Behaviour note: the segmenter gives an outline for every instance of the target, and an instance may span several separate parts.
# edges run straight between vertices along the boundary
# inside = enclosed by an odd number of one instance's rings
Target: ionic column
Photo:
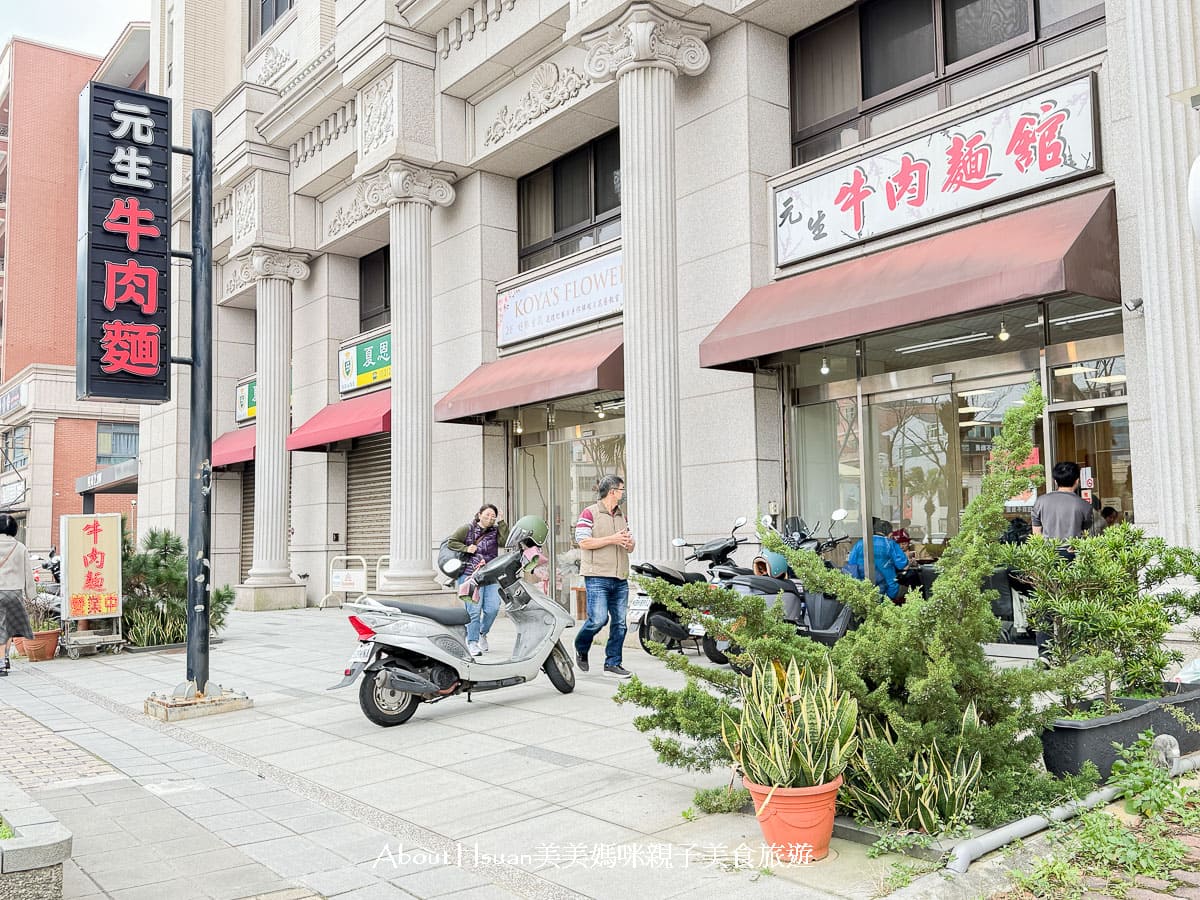
[[[386,202],[389,207],[391,332],[392,371],[391,488],[389,568],[381,574],[380,592],[419,593],[439,590],[433,569],[432,510],[432,332],[431,213],[433,206],[447,206],[454,200],[454,191],[445,175],[408,164],[393,164],[388,168]]]
[[[680,464],[676,220],[674,91],[677,74],[699,75],[708,67],[707,28],[674,20],[651,4],[637,3],[610,27],[584,36],[587,72],[594,80],[618,79],[620,128],[627,476],[632,494],[630,520],[640,556],[653,559],[678,556],[669,540],[683,531]]]
[[[296,583],[289,564],[288,547],[290,458],[286,446],[290,423],[291,308],[292,282],[310,275],[305,256],[267,250],[255,249],[245,264],[256,283],[257,320],[256,325],[256,363],[257,397],[255,462],[253,562],[245,583],[255,587]]]
[[[1200,346],[1200,309],[1195,301],[1200,284],[1200,256],[1188,212],[1188,171],[1200,150],[1200,113],[1168,95],[1200,85],[1200,13],[1193,0],[1164,0],[1154,3],[1129,2],[1126,6],[1132,136],[1137,146],[1129,173],[1140,180],[1127,194],[1138,213],[1141,289],[1145,328],[1145,359],[1141,371],[1131,369],[1131,396],[1135,403],[1140,394],[1149,408],[1152,454],[1139,457],[1152,464],[1133,471],[1140,501],[1137,520],[1173,543],[1200,549],[1200,519],[1197,515],[1197,499],[1200,495],[1200,435],[1195,424],[1200,418],[1200,371],[1197,367],[1197,350]],[[1144,480],[1154,479],[1156,490],[1144,491]]]

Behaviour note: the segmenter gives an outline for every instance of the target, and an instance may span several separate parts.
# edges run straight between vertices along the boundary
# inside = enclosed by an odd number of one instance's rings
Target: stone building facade
[[[771,511],[827,520],[834,506],[849,507],[851,532],[874,515],[920,524],[931,554],[957,526],[1004,406],[1030,377],[1040,377],[1055,401],[1038,435],[1042,461],[1077,457],[1093,472],[1095,499],[1171,537],[1197,546],[1196,465],[1180,429],[1200,403],[1188,390],[1171,402],[1164,383],[1192,386],[1187,348],[1196,346],[1194,243],[1177,186],[1197,145],[1194,113],[1168,96],[1195,81],[1195,47],[1147,50],[1180,34],[1124,0],[996,0],[1006,14],[988,19],[976,2],[890,2],[527,0],[284,0],[247,9],[239,0],[158,0],[153,23],[151,89],[176,101],[177,142],[186,142],[187,108],[208,105],[215,111],[216,404],[214,558],[217,581],[244,585],[238,602],[253,607],[319,602],[335,556],[364,557],[372,587],[411,595],[436,591],[431,564],[437,542],[488,500],[513,518],[535,512],[551,523],[556,593],[567,604],[574,585],[570,527],[600,473],[622,472],[641,556],[669,558],[671,537],[719,535],[738,516]],[[987,197],[937,184],[943,206],[874,231],[858,222],[834,248],[787,258],[781,229],[796,212],[785,198],[850,209],[837,185],[820,201],[821,180],[868,169],[893,150],[987,121],[1008,140],[1023,106],[1058,97],[1066,85],[1075,115],[1095,122],[1067,169]],[[172,404],[143,412],[139,523],[181,529],[186,520],[186,384]],[[1058,257],[985,258],[978,246],[1032,228],[1058,240]],[[1043,171],[1058,165],[1053,134],[1033,145]],[[979,270],[975,288],[952,278],[966,250]],[[176,322],[187,323],[187,278],[175,280]],[[916,288],[891,296],[891,272],[912,272]],[[187,195],[177,193],[175,228],[187,234]],[[1036,273],[1007,294],[1011,269]]]

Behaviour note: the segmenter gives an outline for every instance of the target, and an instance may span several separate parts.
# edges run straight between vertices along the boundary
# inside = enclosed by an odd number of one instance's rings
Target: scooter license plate
[[[704,636],[705,632],[705,629],[703,625],[697,624],[691,624],[689,627],[689,634],[696,637]]]
[[[370,641],[363,641],[359,646],[350,659],[349,664],[351,668],[357,663],[366,663],[370,658],[373,647]]]

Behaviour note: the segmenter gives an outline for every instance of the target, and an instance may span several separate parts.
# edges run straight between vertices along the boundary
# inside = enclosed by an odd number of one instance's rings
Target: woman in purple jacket
[[[498,508],[492,503],[482,505],[471,522],[456,530],[448,539],[447,546],[451,549],[468,555],[463,572],[458,581],[460,594],[471,617],[468,626],[468,648],[474,657],[488,651],[487,635],[499,611],[500,598],[498,584],[476,586],[473,575],[478,569],[498,556],[499,549],[507,542],[509,527],[499,516]]]

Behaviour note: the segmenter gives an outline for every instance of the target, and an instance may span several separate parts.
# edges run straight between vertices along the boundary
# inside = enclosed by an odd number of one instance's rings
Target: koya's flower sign
[[[782,266],[873,238],[1099,170],[1098,137],[1096,132],[1094,77],[1090,74],[898,145],[861,160],[774,190],[777,265]]]
[[[504,346],[618,313],[623,309],[622,255],[619,249],[570,268],[553,273],[497,294],[497,345]]]
[[[122,527],[120,514],[104,514],[65,515],[60,517],[63,591],[67,599],[62,606],[62,618],[67,619],[116,617],[122,614],[121,573]]]

